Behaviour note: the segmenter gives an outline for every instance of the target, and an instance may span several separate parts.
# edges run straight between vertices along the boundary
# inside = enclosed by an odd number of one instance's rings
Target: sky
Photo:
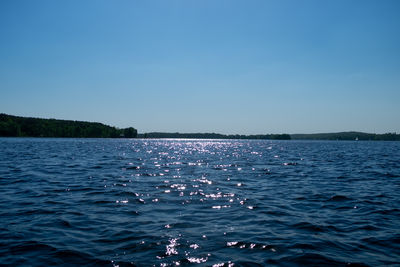
[[[228,134],[309,133],[348,131],[352,130],[375,133],[400,132],[400,1],[394,0],[302,0],[128,0],[109,1],[95,0],[42,1],[2,0],[0,4],[0,113],[23,116],[100,122],[121,128],[133,126],[141,133],[154,131],[169,132],[212,132]]]

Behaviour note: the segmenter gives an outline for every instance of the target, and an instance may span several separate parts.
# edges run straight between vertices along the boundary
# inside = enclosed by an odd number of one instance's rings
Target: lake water
[[[169,140],[1,138],[0,146],[0,264],[22,266],[70,265],[87,266],[175,266],[179,265],[214,266],[358,266],[400,265],[400,142],[280,141],[216,140]]]

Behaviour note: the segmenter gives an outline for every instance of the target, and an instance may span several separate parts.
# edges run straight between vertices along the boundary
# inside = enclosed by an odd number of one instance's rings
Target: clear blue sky
[[[1,0],[0,5],[0,112],[24,116],[92,121],[96,121],[119,127],[133,126],[141,132],[157,131],[176,132],[211,132],[249,134],[264,133],[307,133],[355,130],[378,133],[400,131],[400,1],[378,0],[374,1],[330,0],[323,1],[247,0],[240,1],[230,0],[88,1],[38,1]]]

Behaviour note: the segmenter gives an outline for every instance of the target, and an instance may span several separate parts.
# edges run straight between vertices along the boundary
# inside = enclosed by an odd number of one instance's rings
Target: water
[[[400,265],[400,142],[267,141],[207,140],[37,139],[10,139],[2,138],[0,144],[0,264],[22,266],[71,265],[86,266],[174,266],[178,265],[215,266],[289,266]]]

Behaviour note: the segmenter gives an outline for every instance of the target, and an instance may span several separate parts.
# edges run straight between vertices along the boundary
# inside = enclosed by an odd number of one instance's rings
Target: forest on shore
[[[194,139],[245,139],[268,140],[351,140],[384,141],[400,141],[400,134],[395,133],[375,134],[351,131],[347,132],[306,134],[266,134],[248,135],[208,133],[178,133],[154,132],[138,134],[137,129],[131,127],[121,129],[96,122],[92,122],[52,119],[48,119],[24,117],[9,115],[1,113],[0,116],[0,137],[60,137],[83,138],[171,138]]]
[[[368,133],[352,131],[347,132],[327,133],[305,134],[291,134],[292,139],[297,140],[345,140],[374,141],[400,141],[400,134],[392,133],[377,134],[373,133]]]
[[[62,137],[85,138],[119,138],[117,137],[133,138],[137,138],[137,130],[132,127],[121,129],[103,124],[102,123],[66,120],[50,119],[35,118],[14,116],[5,114],[0,114],[0,136],[7,137]]]
[[[393,133],[377,134],[366,133],[360,132],[351,131],[347,132],[329,133],[307,134],[270,134],[248,135],[227,135],[215,133],[179,133],[153,132],[141,134],[138,134],[138,138],[172,138],[195,139],[244,139],[267,140],[340,140],[353,141],[357,140],[362,141],[400,141],[400,134]]]
[[[172,138],[195,139],[257,139],[280,140],[290,140],[291,138],[289,134],[267,134],[261,135],[263,134],[255,135],[229,135],[214,133],[181,133],[175,132],[177,133],[155,132],[151,132],[149,133],[139,134],[138,137],[141,138]]]

